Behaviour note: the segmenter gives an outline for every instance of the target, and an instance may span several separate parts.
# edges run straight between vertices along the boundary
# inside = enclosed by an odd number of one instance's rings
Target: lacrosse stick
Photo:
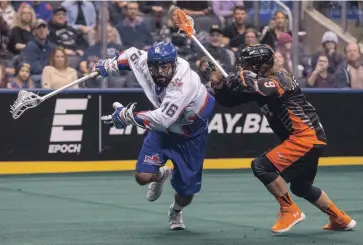
[[[18,96],[16,100],[12,106],[9,107],[11,108],[10,113],[11,113],[13,118],[16,119],[20,117],[23,113],[25,111],[28,109],[33,108],[37,106],[44,101],[58,94],[64,90],[70,87],[72,87],[78,84],[87,80],[95,77],[99,75],[99,73],[97,72],[92,72],[92,73],[75,81],[41,97],[34,93],[29,91],[23,90],[19,91]]]
[[[216,66],[225,78],[229,75],[224,71],[224,70],[220,64],[216,61],[195,36],[194,21],[191,17],[185,14],[181,9],[177,8],[176,7],[175,13],[177,14],[178,20],[178,24],[177,24],[180,30],[184,31],[188,37],[192,39],[201,49],[204,53]]]

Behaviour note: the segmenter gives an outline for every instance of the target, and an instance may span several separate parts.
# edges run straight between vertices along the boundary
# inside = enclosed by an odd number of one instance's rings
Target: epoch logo
[[[75,99],[57,99],[55,106],[54,116],[53,121],[50,138],[50,142],[64,143],[62,144],[50,144],[49,146],[48,153],[79,153],[81,150],[81,146],[80,142],[82,141],[83,131],[80,126],[82,125],[83,118],[83,114],[67,114],[67,112],[72,111],[83,111],[87,109],[88,99],[86,98],[77,98]],[[79,126],[79,129],[64,129],[68,126],[72,126],[72,128]]]

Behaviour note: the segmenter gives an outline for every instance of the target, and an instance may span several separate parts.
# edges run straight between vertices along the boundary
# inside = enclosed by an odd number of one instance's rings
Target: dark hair
[[[22,68],[25,67],[29,69],[29,73],[31,70],[31,65],[22,61],[20,62],[16,65],[15,75],[18,76],[19,73]]]
[[[234,7],[233,12],[234,13],[238,10],[247,12],[247,9],[243,6],[238,5]]]
[[[252,28],[248,28],[245,32],[246,35],[248,32],[251,32],[255,34],[256,38],[258,37],[258,31],[257,33],[256,29]]]
[[[139,3],[136,1],[129,1],[128,3],[127,1],[126,8],[127,9],[129,4],[133,4],[133,3],[138,5],[139,7]]]

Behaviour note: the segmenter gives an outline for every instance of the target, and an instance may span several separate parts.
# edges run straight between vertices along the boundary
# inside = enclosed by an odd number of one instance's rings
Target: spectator
[[[312,67],[316,67],[318,57],[322,54],[326,55],[328,57],[329,61],[329,65],[328,72],[334,74],[334,73],[342,62],[343,62],[343,56],[337,52],[338,37],[337,36],[334,32],[328,31],[326,32],[325,32],[321,40],[322,48],[322,49],[313,54],[311,60],[311,65]]]
[[[0,59],[7,59],[11,56],[8,50],[7,51],[7,46],[9,39],[10,31],[9,27],[5,21],[3,19],[1,15],[0,18]]]
[[[122,45],[122,43],[119,32],[118,31],[112,24],[112,23],[109,22],[109,24],[112,28],[112,40],[115,44]],[[95,29],[92,29],[88,34],[88,38],[87,36],[89,46],[91,46],[95,44],[97,40],[96,33]]]
[[[210,14],[212,9],[208,6],[208,2],[206,1],[177,1],[177,7],[178,7],[188,15],[192,17],[203,16]]]
[[[0,64],[0,88],[7,88],[8,80],[9,82],[5,67],[1,62]]]
[[[261,41],[262,41],[268,32],[273,31],[276,27],[277,24],[275,19],[273,18],[271,18],[268,25],[263,28],[260,34],[259,39]],[[274,41],[272,42],[274,42],[278,41],[276,40]],[[272,47],[274,46],[269,45]],[[271,35],[270,33],[269,35]]]
[[[260,37],[260,43],[269,45],[273,48],[275,48],[275,44],[279,39],[281,33],[287,33],[292,36],[291,30],[289,30],[288,23],[288,18],[286,14],[284,12],[280,11],[276,11],[273,18],[274,21],[270,22],[268,27],[266,28],[265,26],[265,31],[262,32],[265,34]]]
[[[237,51],[237,49],[245,44],[245,38],[244,36],[247,29],[255,27],[252,25],[247,23],[248,15],[247,10],[242,6],[236,6],[234,9],[233,14],[234,22],[231,24],[225,27],[223,31],[224,39],[224,44],[229,45],[232,49],[233,51]]]
[[[9,51],[16,55],[20,54],[21,50],[23,50],[28,42],[29,41],[33,39],[33,36],[31,31],[32,23],[36,21],[36,17],[34,12],[32,8],[27,4],[21,4],[16,14],[13,27],[11,31],[10,39],[8,45],[8,47]]]
[[[292,54],[293,56],[292,47],[292,38],[290,34],[288,33],[280,33],[279,36],[279,40],[276,45],[276,50],[280,52],[283,55],[285,64],[285,70],[290,73],[294,72],[293,71],[292,64]],[[300,65],[304,62],[302,62],[302,58],[304,57],[302,49],[299,49],[299,53],[298,58],[299,56],[298,63],[299,61],[298,68],[298,74],[294,74],[298,80],[302,78],[304,69],[304,66]]]
[[[195,56],[192,51],[192,40],[188,38],[184,32],[179,32],[179,27],[175,24],[177,24],[178,18],[175,11],[177,9],[174,7],[169,10],[169,12],[168,19],[165,25],[161,28],[159,36],[160,36],[161,40],[166,41],[172,42],[175,46],[178,52],[178,55],[188,60],[193,58],[193,56]]]
[[[258,34],[256,30],[252,28],[250,28],[246,30],[245,35],[244,44],[240,47],[239,51],[246,47],[246,46],[255,45],[259,44],[258,37],[257,39]],[[238,54],[238,52],[235,53]]]
[[[325,55],[321,55],[318,59],[316,66],[314,70],[307,78],[307,84],[306,82],[307,87],[320,88],[333,88],[334,86],[334,77],[335,76],[330,73],[328,73],[329,61],[328,57]]]
[[[49,32],[47,24],[44,20],[38,19],[34,26],[34,36],[35,36],[34,40],[29,41],[26,46],[21,53],[21,57],[23,61],[31,65],[31,78],[35,85],[38,89],[40,86],[41,76],[43,68],[49,64],[49,58],[51,53],[55,47],[53,43],[49,42],[48,37]]]
[[[65,49],[61,47],[56,47],[52,53],[50,59],[50,65],[44,68],[42,74],[42,88],[49,89],[57,89],[66,85],[76,80],[77,80],[77,74],[76,70],[68,66],[67,55]],[[71,88],[78,88],[78,85],[77,85]]]
[[[18,65],[16,69],[16,76],[12,81],[8,83],[7,87],[11,89],[30,89],[34,88],[34,85],[30,77],[30,73],[31,67],[28,63],[22,63]]]
[[[95,27],[97,18],[96,11],[94,5],[89,1],[82,0],[80,1],[65,1],[61,4],[66,8],[67,16],[67,23],[73,27],[74,29],[79,30],[85,35],[91,30]]]
[[[274,68],[276,71],[280,71],[281,70],[287,72],[287,70],[285,68],[285,61],[284,56],[280,53],[282,52],[276,51],[275,50],[274,57]]]
[[[140,8],[141,12],[146,14],[146,16],[144,16],[144,20],[146,17],[147,21],[146,23],[150,25],[149,26],[152,32],[155,32],[155,30],[160,30],[162,26],[163,16],[165,12],[166,14],[165,8],[166,10],[170,7],[171,3],[170,1],[140,1]]]
[[[346,59],[347,61],[342,64],[336,71],[335,76],[334,82],[336,87],[341,88],[348,88],[363,89],[363,66],[361,60],[361,56],[358,44],[354,43],[351,43],[346,46],[345,51]]]
[[[11,29],[12,25],[13,27],[13,21],[15,17],[16,12],[15,11],[11,4],[10,6],[9,0],[3,0],[1,1],[0,2],[0,15]]]
[[[80,70],[83,74],[88,74],[89,70],[89,64],[96,62],[101,56],[101,46],[100,42],[101,38],[100,26],[97,26],[95,32],[96,30],[96,44],[90,47],[86,50],[84,55],[81,60],[81,62],[79,66]],[[106,58],[110,58],[114,57],[115,53],[119,53],[120,51],[124,50],[122,46],[115,43],[112,30],[112,26],[108,23],[107,32],[107,41]],[[120,79],[119,75],[114,77],[110,77],[109,80],[110,87],[120,87]],[[86,81],[87,87],[99,87],[100,82],[95,80],[91,80],[87,82]],[[122,75],[128,72],[121,72]]]
[[[160,1],[140,1],[140,8],[141,12],[147,14],[151,14],[157,16],[161,14],[171,5],[170,1],[164,1],[166,2]]]
[[[115,26],[122,20],[125,18],[126,12],[125,8],[128,2],[124,1],[116,0],[118,1],[112,1],[108,2],[109,20],[112,25]]]
[[[246,46],[255,45],[259,44],[258,38],[257,37],[258,35],[256,30],[251,28],[249,29],[247,29],[245,35],[245,42]]]
[[[82,35],[81,35],[72,27],[67,23],[66,18],[66,9],[61,6],[54,9],[53,17],[49,24],[49,40],[55,44],[63,47],[70,59],[71,67],[78,67],[75,65],[78,65],[80,60],[80,56],[83,56],[84,52],[83,52],[82,48],[86,48],[88,46]]]
[[[126,12],[127,16],[123,21],[116,26],[116,28],[119,32],[123,44],[126,48],[133,47],[146,50],[152,45],[153,39],[150,33],[146,26],[141,17],[138,16],[139,12],[139,4],[136,2],[127,2]]]
[[[233,18],[233,12],[235,7],[238,6],[244,6],[244,4],[242,0],[241,1],[237,0],[221,1],[214,0],[213,2],[212,0],[212,7],[213,11],[219,18],[221,22],[222,26],[224,26],[227,20]]]
[[[225,66],[227,72],[231,71],[232,67],[231,57],[226,48],[222,47],[223,46],[224,46],[222,42],[223,38],[222,31],[219,26],[215,25],[213,25],[210,29],[210,39],[209,43],[205,44],[204,46],[217,61],[218,59],[220,63]],[[199,48],[199,53],[198,57],[200,57],[205,56]]]
[[[280,33],[279,35],[279,39],[276,46],[276,50],[281,53],[284,58],[285,64],[285,70],[290,73],[292,72],[292,56],[291,58],[292,52],[292,38],[290,34],[286,33]]]
[[[48,22],[49,21],[51,20],[53,14],[52,7],[49,3],[42,1],[27,1],[23,2],[26,3],[30,5],[33,9],[35,13],[37,18],[42,19]]]

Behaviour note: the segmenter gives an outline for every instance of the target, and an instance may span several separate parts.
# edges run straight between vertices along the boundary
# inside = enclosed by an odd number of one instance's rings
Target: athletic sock
[[[180,206],[179,204],[175,202],[175,199],[172,204],[172,208],[175,212],[179,213],[184,207]]]
[[[328,207],[329,208],[324,209],[326,210],[321,210],[325,213],[331,218],[338,218],[341,214],[342,216],[342,212],[339,208],[338,209],[335,205],[331,200]]]
[[[293,202],[288,192],[286,193],[282,196],[277,198],[276,199],[280,205],[280,207],[289,207],[294,204],[293,203]]]
[[[159,181],[164,177],[165,171],[163,168],[159,168],[157,175],[157,181]]]

